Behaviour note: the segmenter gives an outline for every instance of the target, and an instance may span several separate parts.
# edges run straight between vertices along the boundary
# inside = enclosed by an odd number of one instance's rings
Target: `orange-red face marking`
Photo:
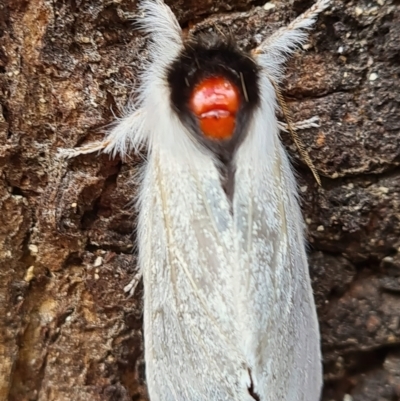
[[[211,77],[203,80],[194,88],[190,101],[190,109],[196,115],[199,120],[200,128],[203,134],[209,139],[218,140],[230,139],[232,137],[236,123],[236,114],[238,111],[240,102],[238,89],[228,79],[221,77]]]

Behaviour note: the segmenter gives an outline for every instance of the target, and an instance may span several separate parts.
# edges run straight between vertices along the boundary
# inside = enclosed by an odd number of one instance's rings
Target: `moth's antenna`
[[[279,87],[269,75],[268,77],[275,91],[279,105],[282,111],[284,117],[287,123],[287,127],[292,139],[296,146],[299,152],[301,157],[310,169],[315,179],[319,186],[321,186],[321,182],[319,174],[309,155],[309,154],[304,144],[293,127],[293,121],[291,117],[291,114],[288,108],[285,100]]]

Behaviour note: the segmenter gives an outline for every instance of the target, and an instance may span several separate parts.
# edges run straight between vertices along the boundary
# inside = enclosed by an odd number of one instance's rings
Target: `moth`
[[[317,401],[320,396],[322,377],[319,330],[306,257],[302,217],[298,203],[296,185],[289,160],[279,138],[280,129],[305,128],[316,125],[314,119],[298,123],[280,123],[276,116],[284,63],[305,40],[318,15],[328,6],[329,0],[319,0],[287,27],[278,30],[249,53],[242,52],[231,39],[211,33],[184,37],[175,16],[162,0],[141,1],[141,26],[150,36],[150,60],[142,76],[137,99],[125,116],[119,119],[102,142],[63,152],[69,157],[101,150],[114,156],[118,153],[123,156],[146,145],[148,153],[142,176],[138,205],[138,230],[139,268],[144,282],[144,327],[146,374],[149,396],[152,401],[279,401]]]

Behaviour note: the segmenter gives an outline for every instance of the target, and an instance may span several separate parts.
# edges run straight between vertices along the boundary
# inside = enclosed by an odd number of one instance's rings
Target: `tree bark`
[[[139,158],[112,159],[104,155],[85,155],[66,162],[56,158],[57,149],[74,147],[103,137],[104,128],[128,101],[147,54],[145,37],[133,28],[131,20],[136,14],[135,0],[0,0],[0,213],[0,401],[146,400],[142,334],[142,287],[130,299],[122,290],[136,272],[135,228],[136,212],[129,204],[135,196]],[[288,65],[287,78],[282,87],[295,121],[319,115],[322,127],[299,133],[324,180],[320,188],[299,158],[289,138],[282,136],[297,168],[304,215],[308,230],[310,267],[321,326],[325,374],[324,400],[400,400],[400,62],[400,8],[398,0],[377,0],[373,2],[336,0],[320,19],[309,42]],[[288,22],[311,5],[311,1],[263,3],[249,0],[223,1],[169,1],[183,27],[214,28],[233,34],[243,48],[250,49],[269,33]]]

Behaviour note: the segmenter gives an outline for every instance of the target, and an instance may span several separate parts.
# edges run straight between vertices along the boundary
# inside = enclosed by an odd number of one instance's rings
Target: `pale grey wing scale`
[[[140,263],[143,271],[145,306],[144,312],[146,355],[149,393],[152,400],[189,400],[194,401],[251,400],[247,390],[247,370],[244,359],[237,346],[240,341],[240,332],[236,330],[235,293],[232,281],[231,267],[235,256],[232,237],[232,219],[226,197],[221,187],[217,170],[210,159],[204,159],[199,169],[194,169],[194,163],[186,164],[173,160],[170,154],[153,150],[146,168],[142,189],[139,227],[140,233]]]

